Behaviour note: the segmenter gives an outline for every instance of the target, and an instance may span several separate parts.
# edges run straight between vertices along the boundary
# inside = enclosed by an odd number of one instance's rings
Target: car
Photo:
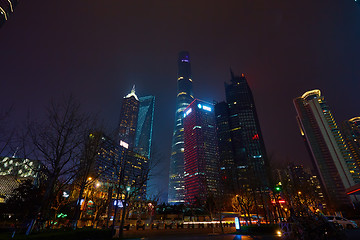
[[[346,219],[342,217],[329,215],[330,216],[326,216],[326,217],[329,222],[333,222],[341,224],[343,227],[349,229],[358,228],[358,226],[354,221]]]

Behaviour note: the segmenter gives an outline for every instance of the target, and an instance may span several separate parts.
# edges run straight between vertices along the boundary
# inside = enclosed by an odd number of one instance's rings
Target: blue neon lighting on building
[[[206,106],[204,106],[201,108],[207,111],[210,111],[211,113],[212,109],[213,108]]]
[[[188,115],[192,112],[192,108],[190,108],[185,112],[184,117],[186,117]]]

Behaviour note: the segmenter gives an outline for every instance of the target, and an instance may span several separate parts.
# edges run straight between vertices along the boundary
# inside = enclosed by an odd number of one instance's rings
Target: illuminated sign
[[[122,200],[114,200],[114,201],[113,205],[116,206],[116,204],[119,208],[123,208],[123,204]],[[126,206],[128,206],[128,203],[126,203]]]
[[[203,106],[203,109],[207,111],[212,111],[212,109],[211,108],[207,106]]]
[[[119,200],[115,200],[113,204],[115,207],[116,205],[120,208],[124,207],[123,206],[123,204],[121,200],[117,201]]]
[[[205,106],[201,104],[199,104],[197,105],[199,109],[203,109],[207,111],[212,111],[211,107]]]
[[[63,191],[63,193],[62,197],[67,198],[69,197],[69,193],[65,191]]]
[[[121,140],[120,141],[120,146],[124,147],[124,148],[128,149],[129,145],[129,144]]]
[[[184,117],[185,117],[191,113],[192,111],[192,109],[190,108],[185,112]]]
[[[240,230],[241,228],[240,222],[238,217],[235,217],[235,224],[236,230]]]

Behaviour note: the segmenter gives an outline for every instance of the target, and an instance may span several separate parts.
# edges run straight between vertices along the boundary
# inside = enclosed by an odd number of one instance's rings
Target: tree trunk
[[[123,206],[122,215],[120,224],[119,235],[119,239],[122,239],[124,225],[126,214],[126,208],[128,196],[128,193],[126,192],[124,201]]]

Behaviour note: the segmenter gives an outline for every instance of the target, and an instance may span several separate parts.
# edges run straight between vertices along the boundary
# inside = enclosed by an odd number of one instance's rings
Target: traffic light
[[[274,191],[278,193],[282,191],[282,189],[281,185],[276,185],[274,189]]]

